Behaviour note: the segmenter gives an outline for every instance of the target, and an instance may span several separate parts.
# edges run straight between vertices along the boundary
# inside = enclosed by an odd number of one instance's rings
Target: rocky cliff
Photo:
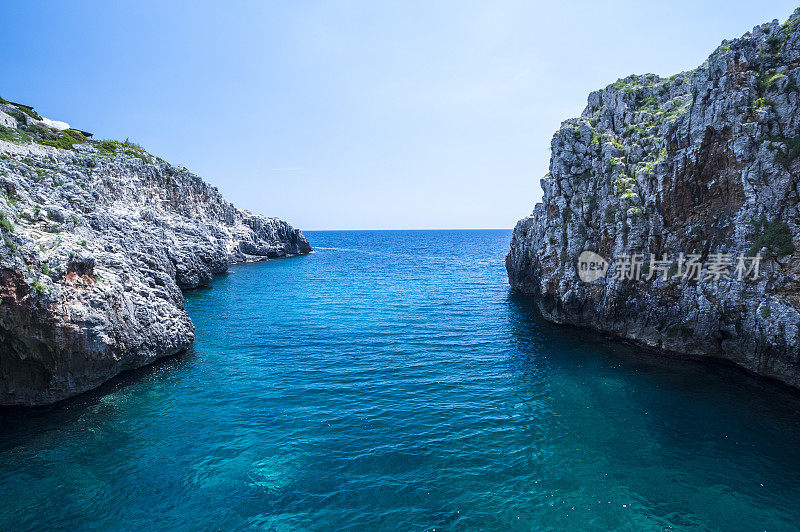
[[[550,171],[542,180],[543,201],[515,227],[507,265],[511,286],[534,296],[544,317],[555,322],[588,327],[669,352],[727,359],[757,373],[800,387],[800,299],[797,243],[800,230],[800,15],[797,11],[784,25],[776,21],[756,27],[740,38],[722,43],[698,69],[665,78],[654,75],[632,75],[590,95],[581,117],[565,121],[552,140]],[[582,280],[583,251],[596,252],[598,280]]]
[[[231,263],[307,253],[312,249],[299,230],[278,219],[262,217],[233,207],[220,193],[184,168],[170,165],[129,142],[94,141],[63,123],[44,119],[30,108],[0,100],[0,299],[0,405],[37,405],[51,403],[95,387],[124,370],[135,368],[187,348],[194,340],[193,326],[185,310],[181,289],[208,284],[214,274],[224,272]]]

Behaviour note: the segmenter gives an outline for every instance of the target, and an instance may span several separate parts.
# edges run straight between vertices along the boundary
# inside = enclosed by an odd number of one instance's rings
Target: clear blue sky
[[[304,229],[429,228],[509,228],[541,198],[539,179],[548,169],[550,138],[562,120],[581,113],[588,93],[630,73],[668,74],[697,67],[722,40],[739,36],[759,23],[788,17],[797,5],[787,1],[631,2],[475,2],[467,0],[441,2],[321,1],[181,2],[151,1],[55,2],[2,0],[3,27],[0,33],[1,97],[34,105],[41,114],[96,133],[99,138],[129,138],[171,162],[184,165],[213,184],[238,205],[263,214],[279,216]]]

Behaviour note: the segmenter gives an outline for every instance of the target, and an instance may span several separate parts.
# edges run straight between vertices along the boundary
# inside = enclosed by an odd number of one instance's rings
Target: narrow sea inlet
[[[193,351],[116,379],[100,390],[34,413],[13,410],[0,412],[0,530],[183,528],[187,529],[362,530],[734,530],[746,522],[765,530],[793,530],[800,519],[800,400],[796,393],[726,366],[654,357],[597,335],[549,324],[538,318],[531,302],[510,292],[503,263],[511,231],[305,232],[317,252],[299,258],[235,266],[209,288],[188,292],[185,302],[198,331]]]

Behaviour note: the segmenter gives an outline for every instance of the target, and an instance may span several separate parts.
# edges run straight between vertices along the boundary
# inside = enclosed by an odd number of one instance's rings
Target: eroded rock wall
[[[10,142],[0,141],[0,293],[0,405],[37,405],[51,403],[97,386],[126,369],[132,369],[187,348],[194,341],[194,328],[185,310],[181,289],[208,284],[216,273],[224,272],[231,263],[307,253],[312,250],[301,232],[285,222],[239,210],[224,199],[218,191],[184,168],[172,166],[131,144],[82,142],[65,150],[32,142],[30,135],[40,122],[21,115],[13,106],[0,104],[0,108],[19,117],[19,122],[6,112],[0,113],[8,129],[1,131]]]
[[[654,75],[630,76],[590,95],[581,117],[565,121],[553,138],[550,171],[542,180],[543,200],[532,213],[517,224],[506,263],[512,287],[534,296],[544,317],[555,322],[593,328],[669,352],[728,359],[752,371],[800,387],[800,297],[796,246],[800,232],[800,88],[800,16],[797,12],[784,25],[776,21],[756,27],[741,38],[723,42],[699,68],[664,79]],[[648,280],[647,266],[641,279],[619,277],[623,257],[640,254],[648,266],[651,255],[675,259],[681,254],[698,254],[705,265],[717,254],[731,257],[730,279],[713,280],[705,266],[699,280],[687,278],[678,267]],[[576,261],[584,250],[594,251],[611,262],[603,278],[588,284],[580,279]],[[739,256],[761,255],[759,279],[741,280],[734,274]]]

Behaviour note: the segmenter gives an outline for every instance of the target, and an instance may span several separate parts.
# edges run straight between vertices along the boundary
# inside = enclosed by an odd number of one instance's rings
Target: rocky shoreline
[[[543,201],[516,226],[506,263],[511,286],[534,297],[543,316],[553,322],[585,327],[639,343],[658,352],[725,359],[756,373],[800,388],[800,292],[796,242],[800,236],[800,16],[797,12],[783,24],[776,21],[758,26],[739,39],[724,41],[699,68],[667,78],[652,75],[630,76],[591,94],[581,117],[565,121],[553,138],[550,171],[542,181]],[[595,253],[598,278],[586,280],[586,250]]]
[[[44,406],[94,388],[123,371],[133,369],[185,350],[194,341],[194,328],[186,312],[181,290],[209,284],[215,274],[224,272],[233,263],[305,254],[312,250],[302,233],[283,221],[237,209],[214,188],[184,168],[173,166],[129,142],[93,141],[82,133],[38,116],[32,109],[0,99],[0,255],[0,405]]]

